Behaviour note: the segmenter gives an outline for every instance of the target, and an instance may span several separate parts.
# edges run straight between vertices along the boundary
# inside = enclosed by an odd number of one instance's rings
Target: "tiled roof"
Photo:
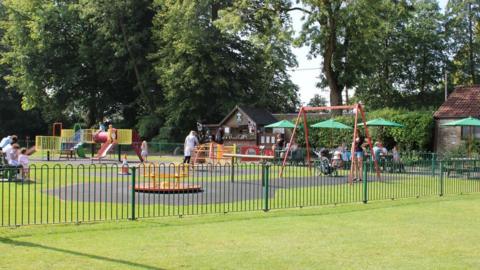
[[[240,111],[241,110],[247,115],[258,125],[266,125],[271,124],[278,121],[271,113],[266,110],[262,108],[256,108],[243,106],[239,106]]]
[[[434,115],[435,118],[462,118],[470,116],[475,117],[480,117],[480,85],[475,85],[471,86],[460,86],[455,89],[453,93],[450,94],[448,98],[439,108]]]

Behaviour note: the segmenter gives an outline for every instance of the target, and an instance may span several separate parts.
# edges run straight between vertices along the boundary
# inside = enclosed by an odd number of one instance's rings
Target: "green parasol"
[[[468,155],[470,156],[472,144],[473,142],[473,128],[471,127],[480,127],[480,120],[476,118],[470,117],[466,118],[454,121],[443,124],[440,125],[443,126],[462,126],[460,127],[466,126],[470,127],[470,134],[468,151]]]
[[[295,124],[287,120],[281,120],[281,121],[273,123],[264,127],[268,128],[295,128]]]
[[[328,120],[324,121],[311,125],[312,128],[324,128],[331,129],[331,139],[330,141],[331,145],[329,146],[333,147],[333,129],[352,129],[351,127],[344,124],[331,119]]]
[[[382,118],[377,118],[366,122],[366,125],[369,126],[380,126],[397,127],[404,127],[403,125],[398,123],[386,120]],[[365,124],[361,123],[360,126],[362,126]]]
[[[339,129],[352,129],[351,127],[344,124],[336,121],[332,119],[324,121],[311,125],[312,128],[322,128]]]
[[[467,117],[469,118],[466,118],[458,120],[443,124],[440,125],[443,126],[471,126],[469,127],[476,126],[480,126],[480,120],[476,118],[471,117]]]

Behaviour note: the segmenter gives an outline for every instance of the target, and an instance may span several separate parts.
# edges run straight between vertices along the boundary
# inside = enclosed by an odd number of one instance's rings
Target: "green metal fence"
[[[0,226],[61,223],[77,223],[110,220],[134,219],[152,217],[175,216],[262,210],[348,203],[365,203],[369,201],[431,196],[442,196],[480,192],[480,160],[460,158],[447,160],[430,160],[426,159],[408,160],[402,163],[380,162],[381,175],[378,177],[372,162],[364,162],[362,166],[362,182],[349,182],[350,163],[346,163],[331,175],[326,175],[318,162],[310,166],[291,164],[285,167],[282,177],[279,174],[282,166],[272,163],[201,164],[185,167],[173,164],[141,164],[128,168],[113,164],[74,165],[66,164],[32,166],[27,170],[20,168],[0,167]],[[188,187],[198,187],[201,191],[179,192],[168,190],[177,185]],[[134,189],[144,187],[163,188],[170,192],[155,190],[148,193]]]

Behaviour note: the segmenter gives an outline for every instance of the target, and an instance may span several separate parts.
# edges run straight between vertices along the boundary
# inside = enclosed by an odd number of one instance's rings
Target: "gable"
[[[434,114],[434,118],[438,119],[443,118],[463,118],[471,116],[474,117],[480,117],[480,85],[476,85],[472,86],[461,86],[456,88],[453,93],[451,93],[447,100],[444,102]]]

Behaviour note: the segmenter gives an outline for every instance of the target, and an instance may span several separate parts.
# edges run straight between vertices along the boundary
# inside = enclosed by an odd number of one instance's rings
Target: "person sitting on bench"
[[[11,149],[7,152],[6,153],[6,159],[8,163],[9,166],[18,167],[19,165],[18,159],[20,146],[16,143],[12,145]]]

